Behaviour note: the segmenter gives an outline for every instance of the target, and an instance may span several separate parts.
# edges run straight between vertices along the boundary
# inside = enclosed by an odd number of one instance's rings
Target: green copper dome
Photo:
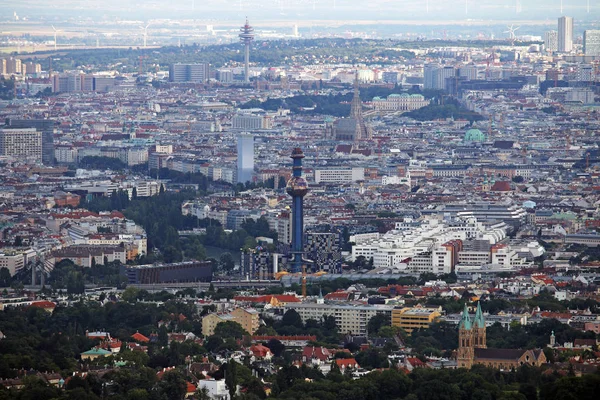
[[[486,140],[486,138],[485,134],[478,129],[474,128],[472,128],[467,131],[464,136],[464,141],[467,142],[482,142]]]

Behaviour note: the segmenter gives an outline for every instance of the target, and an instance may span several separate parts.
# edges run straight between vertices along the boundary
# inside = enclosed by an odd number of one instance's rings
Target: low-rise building
[[[245,331],[252,334],[259,328],[259,314],[255,309],[249,308],[237,308],[229,313],[214,313],[206,315],[202,319],[202,333],[205,337],[213,335],[216,327],[219,323],[231,321],[240,324]]]
[[[426,329],[441,316],[440,309],[438,308],[408,307],[406,308],[398,309],[394,309],[391,316],[392,326],[396,326],[402,328],[408,333],[412,333],[413,330],[420,329]]]
[[[320,320],[325,316],[334,316],[337,326],[341,334],[367,335],[367,324],[372,317],[378,314],[384,314],[391,318],[392,312],[395,306],[381,305],[353,305],[302,303],[298,304],[290,303],[283,307],[285,311],[293,309],[298,313],[304,322],[310,319]]]

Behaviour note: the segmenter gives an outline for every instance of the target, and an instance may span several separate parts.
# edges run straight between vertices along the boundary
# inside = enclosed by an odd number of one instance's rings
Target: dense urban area
[[[0,399],[232,400],[281,399],[358,400],[525,400],[596,399],[600,390],[600,29],[582,29],[572,17],[562,16],[554,28],[523,36],[513,24],[503,37],[402,37],[318,36],[294,25],[283,35],[258,29],[242,19],[233,31],[204,26],[197,43],[158,43],[166,28],[142,24],[134,46],[123,46],[118,35],[105,47],[98,38],[75,49],[78,38],[61,36],[60,26],[43,38],[0,34],[2,47],[42,49],[2,53],[0,68]],[[24,23],[15,12],[11,23]]]

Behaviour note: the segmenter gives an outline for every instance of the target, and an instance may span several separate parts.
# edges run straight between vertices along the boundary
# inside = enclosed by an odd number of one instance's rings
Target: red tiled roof
[[[339,368],[345,367],[356,368],[360,368],[360,367],[354,358],[350,358],[346,359],[336,359],[335,361]]]
[[[186,382],[186,393],[195,393],[197,388],[192,383],[188,382]]]
[[[265,295],[263,296],[235,296],[233,300],[239,301],[257,303],[270,303],[274,297],[276,299],[280,302],[286,303],[295,302],[301,302],[296,296],[292,295]]]
[[[145,343],[149,342],[149,338],[138,332],[130,336],[135,340],[139,342],[143,342]]]
[[[31,307],[35,307],[45,309],[52,309],[56,308],[56,304],[52,302],[45,300],[41,300],[43,301],[36,301],[31,303]]]

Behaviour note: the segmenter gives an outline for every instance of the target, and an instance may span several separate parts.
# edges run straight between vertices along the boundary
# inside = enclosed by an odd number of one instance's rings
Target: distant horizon
[[[478,0],[441,1],[427,0],[366,0],[302,0],[298,1],[284,0],[172,0],[168,2],[152,0],[142,2],[137,0],[89,0],[85,2],[66,0],[49,2],[38,0],[23,0],[16,4],[0,4],[0,11],[4,21],[11,21],[15,12],[20,19],[48,20],[90,19],[94,21],[105,21],[113,19],[138,20],[161,19],[182,19],[228,21],[238,21],[246,17],[255,21],[285,21],[294,22],[332,20],[360,21],[371,20],[404,21],[414,23],[438,24],[449,20],[467,22],[471,20],[494,21],[552,21],[564,15],[572,16],[576,19],[596,26],[600,24],[600,5],[592,0],[563,0],[562,13],[559,0]]]

